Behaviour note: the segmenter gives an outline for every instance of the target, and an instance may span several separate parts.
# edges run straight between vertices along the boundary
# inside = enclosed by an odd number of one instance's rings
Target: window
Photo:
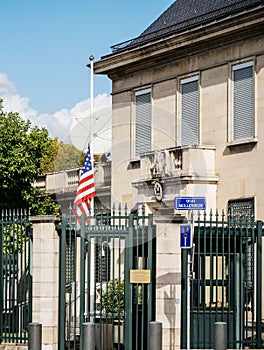
[[[233,140],[236,141],[238,140],[254,138],[254,80],[253,61],[240,64],[234,65],[232,69],[233,91]]]
[[[180,84],[181,102],[181,145],[195,145],[199,144],[199,77],[197,76],[186,78],[187,79],[182,79]]]
[[[231,200],[228,203],[228,215],[230,220],[238,223],[239,222],[248,222],[254,221],[254,198],[249,198],[245,199]]]
[[[138,155],[141,153],[146,152],[151,150],[151,113],[152,115],[151,106],[151,89],[146,89],[141,91],[136,92],[135,97],[135,154]]]

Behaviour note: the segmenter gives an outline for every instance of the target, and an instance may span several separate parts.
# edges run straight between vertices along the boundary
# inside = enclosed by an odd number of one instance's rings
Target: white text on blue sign
[[[176,197],[175,200],[175,209],[184,210],[204,210],[206,207],[206,201],[204,197]]]

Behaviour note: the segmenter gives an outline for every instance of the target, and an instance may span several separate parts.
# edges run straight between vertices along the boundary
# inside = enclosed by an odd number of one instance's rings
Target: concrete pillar
[[[154,321],[149,323],[149,347],[151,350],[162,350],[162,324],[161,322]]]
[[[58,350],[58,304],[59,282],[59,238],[56,229],[56,224],[59,220],[59,218],[52,216],[36,216],[30,218],[33,225],[33,258],[32,265],[33,287],[32,293],[33,297],[32,306],[32,319],[34,322],[42,324],[42,350]]]
[[[82,324],[82,350],[95,350],[95,323],[88,322]]]
[[[224,322],[215,322],[214,325],[214,349],[217,350],[226,350],[227,348],[227,324]]]
[[[39,323],[30,323],[28,326],[28,350],[41,350],[42,348],[42,325]]]
[[[173,349],[180,348],[181,334],[181,258],[180,239],[176,239],[180,236],[180,227],[178,223],[174,221],[173,217],[164,215],[163,217],[153,217],[156,225],[156,236],[157,240],[156,245],[156,320],[162,323],[162,345],[164,349]]]

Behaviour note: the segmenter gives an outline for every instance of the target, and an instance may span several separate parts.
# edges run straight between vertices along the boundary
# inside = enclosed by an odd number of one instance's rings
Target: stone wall
[[[58,220],[58,218],[51,216],[39,216],[30,218],[33,225],[33,269],[32,273],[33,277],[33,288],[32,317],[32,321],[42,324],[42,350],[54,350],[58,348],[58,306],[59,284],[59,239],[55,224]]]
[[[155,222],[157,226],[157,233],[156,278],[156,320],[162,322],[163,334],[162,350],[180,349],[181,312],[181,253],[179,235],[179,224],[174,223],[168,218],[166,221],[164,216],[163,222]]]

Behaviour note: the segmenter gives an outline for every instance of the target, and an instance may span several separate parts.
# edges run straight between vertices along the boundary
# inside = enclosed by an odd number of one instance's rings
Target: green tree
[[[32,210],[32,214],[45,214],[43,209],[44,207],[47,214],[58,214],[59,210],[59,206],[54,203],[50,197],[46,197],[43,192],[32,187],[33,182],[42,172],[43,157],[49,155],[54,142],[48,135],[47,129],[34,126],[33,128],[29,120],[25,121],[20,117],[18,113],[9,112],[7,113],[3,111],[3,102],[0,98],[0,190],[1,194],[0,203],[0,208],[7,208],[30,207]]]
[[[55,169],[53,170],[61,170],[74,168],[78,167],[83,166],[85,155],[85,153],[78,150],[77,148],[70,144],[66,144],[61,141],[59,145],[59,147],[57,155],[55,162]]]
[[[81,152],[75,147],[71,144],[64,143],[63,141],[58,141],[58,138],[54,138],[50,144],[49,151],[43,155],[41,162],[41,169],[43,173],[57,171],[74,168],[82,166],[84,161],[85,153]]]
[[[48,152],[44,152],[42,155],[40,166],[42,173],[44,173],[51,172],[56,170],[56,165],[55,167],[56,160],[60,147],[60,143],[57,138],[52,139],[54,140],[50,140],[48,150]]]
[[[14,222],[13,224],[10,224],[3,226],[3,254],[6,255],[11,255],[15,253],[16,251],[21,253],[24,249],[25,244],[28,240],[28,237],[27,230],[29,227],[28,225],[24,225],[18,222]]]

